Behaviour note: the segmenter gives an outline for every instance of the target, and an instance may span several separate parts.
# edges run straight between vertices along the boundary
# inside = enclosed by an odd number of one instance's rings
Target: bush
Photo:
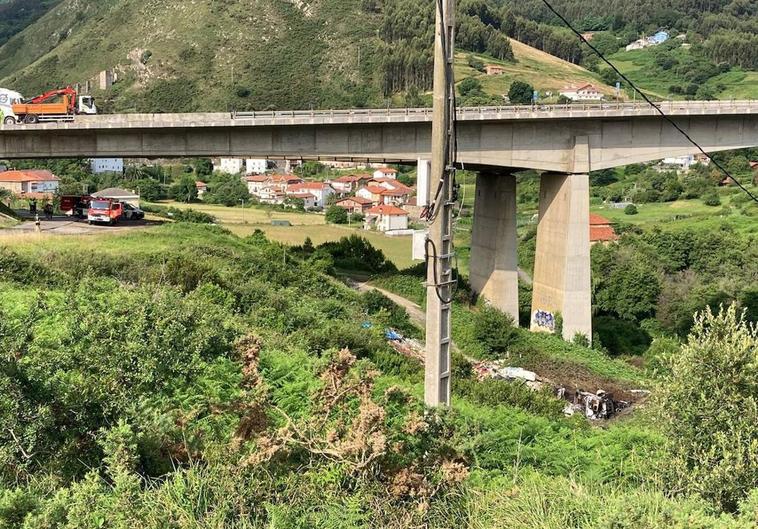
[[[490,357],[495,357],[507,351],[517,334],[517,330],[512,317],[490,306],[483,306],[476,314],[474,318],[474,338],[484,345],[486,351]]]
[[[514,81],[510,86],[508,94],[509,99],[512,104],[521,105],[532,104],[534,92],[534,87],[527,83],[520,81]]]
[[[347,210],[337,205],[333,205],[328,207],[325,214],[325,218],[328,223],[337,224],[348,224],[348,214]]]
[[[721,205],[721,201],[717,193],[712,192],[703,197],[703,203],[708,206],[715,207]]]
[[[638,209],[634,204],[630,204],[625,207],[624,212],[627,215],[637,215],[638,213]]]
[[[708,499],[720,508],[733,512],[758,481],[758,369],[758,329],[749,326],[737,313],[736,306],[732,305],[715,315],[709,309],[697,316],[692,332],[679,354],[672,357],[670,365],[671,373],[666,378],[657,397],[657,410],[669,442],[669,455],[667,469],[671,483],[671,490],[684,490]]]

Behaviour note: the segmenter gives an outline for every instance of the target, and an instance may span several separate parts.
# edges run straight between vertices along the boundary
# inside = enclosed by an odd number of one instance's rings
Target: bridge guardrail
[[[651,110],[650,106],[643,102],[608,102],[606,103],[578,103],[559,105],[521,105],[470,107],[458,107],[457,112],[458,117],[495,116],[522,114],[534,114],[562,112],[621,111],[636,111]],[[385,109],[353,109],[319,110],[268,111],[231,112],[231,118],[236,120],[253,119],[318,118],[359,117],[377,118],[388,117],[422,117],[430,120],[433,112],[431,108],[387,108]],[[722,110],[749,110],[755,108],[758,112],[758,102],[750,101],[663,101],[655,104],[665,113],[687,112],[706,113],[713,110],[717,113]]]

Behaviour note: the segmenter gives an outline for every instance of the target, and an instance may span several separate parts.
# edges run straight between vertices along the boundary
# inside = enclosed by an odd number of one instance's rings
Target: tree
[[[637,207],[633,204],[630,204],[625,207],[624,212],[627,215],[637,215],[638,211]]]
[[[207,158],[199,158],[194,161],[193,166],[197,177],[210,176],[213,172],[213,164],[211,160]]]
[[[209,186],[210,190],[204,196],[204,201],[211,203],[222,204],[230,207],[239,205],[243,201],[250,201],[250,195],[248,187],[237,175],[231,175],[219,174],[211,182]]]
[[[533,86],[525,82],[519,81],[514,81],[511,85],[508,94],[509,99],[512,104],[531,104],[534,92]]]
[[[606,85],[615,86],[620,79],[617,73],[613,70],[609,68],[606,68],[601,71],[600,75],[602,80]]]
[[[183,176],[180,180],[172,185],[169,190],[169,197],[180,202],[191,202],[197,199],[198,193],[195,178],[191,176]]]
[[[468,65],[472,68],[480,72],[485,72],[485,64],[474,55],[469,53],[467,60]]]
[[[325,216],[327,223],[338,224],[348,224],[348,214],[347,210],[337,205],[331,205],[326,211]]]
[[[695,323],[688,340],[679,353],[669,358],[670,373],[660,387],[656,408],[668,442],[667,473],[671,482],[670,490],[683,490],[702,496],[721,508],[732,512],[758,481],[758,400],[758,329],[750,326],[738,313],[734,304],[714,315],[710,308],[695,317]]]
[[[483,95],[482,84],[477,78],[470,77],[463,80],[458,86],[458,90],[461,96],[464,97]]]
[[[141,179],[134,182],[134,186],[138,188],[141,198],[150,202],[154,202],[164,198],[164,194],[162,186],[155,180],[151,179]]]

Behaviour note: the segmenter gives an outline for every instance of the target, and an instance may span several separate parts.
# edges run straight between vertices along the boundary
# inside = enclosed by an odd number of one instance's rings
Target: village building
[[[115,188],[107,188],[92,194],[93,198],[109,199],[129,204],[137,208],[140,208],[140,195],[134,191],[113,187]]]
[[[367,210],[365,224],[366,229],[375,229],[382,232],[388,232],[404,230],[408,230],[408,213],[404,210],[396,206],[390,205],[378,205]]]
[[[670,36],[668,32],[664,31],[659,31],[652,36],[648,37],[644,37],[633,42],[626,46],[626,51],[630,51],[637,50],[659,45],[669,40]]]
[[[244,164],[244,159],[240,158],[227,158],[223,157],[218,160],[217,164],[214,160],[214,172],[217,172],[229,174],[239,174],[243,172]]]
[[[601,101],[603,98],[603,94],[593,84],[589,84],[581,85],[571,85],[564,88],[560,91],[560,95],[565,97],[573,101]]]
[[[598,243],[607,243],[619,240],[614,228],[611,226],[611,221],[597,214],[590,214],[590,243],[594,245]]]
[[[345,209],[350,213],[354,214],[356,213],[365,214],[365,212],[373,206],[372,201],[367,199],[356,196],[357,197],[347,197],[336,202],[336,205]]]
[[[335,190],[338,194],[343,195],[354,193],[358,188],[372,180],[372,176],[367,174],[365,175],[345,175],[338,178],[327,181]]]
[[[386,189],[376,184],[370,184],[360,188],[356,193],[355,196],[368,200],[370,200],[372,204],[377,205],[381,204],[381,193]]]
[[[90,160],[90,169],[93,174],[99,174],[110,173],[123,174],[124,170],[124,162],[123,158],[98,158]]]
[[[506,71],[505,66],[489,64],[484,67],[485,69],[486,75],[491,76],[504,74]]]
[[[316,198],[313,194],[304,192],[305,193],[298,193],[288,194],[286,198],[290,199],[303,200],[303,209],[308,210],[318,207]]]
[[[373,174],[374,179],[385,177],[395,179],[397,178],[398,172],[397,170],[392,168],[383,167],[377,169]]]
[[[302,182],[287,186],[287,195],[289,196],[306,193],[312,195],[315,199],[314,208],[322,208],[326,206],[330,197],[336,193],[334,189],[331,185],[325,182]]]
[[[58,191],[60,182],[59,179],[48,170],[11,170],[0,173],[0,188],[5,189],[16,195],[21,197],[42,199],[50,197]]]
[[[196,181],[197,196],[202,199],[203,195],[208,192],[208,187],[207,183],[200,181]]]
[[[274,168],[274,164],[268,160],[264,159],[245,159],[245,168],[246,174],[250,175],[257,174],[263,174]]]

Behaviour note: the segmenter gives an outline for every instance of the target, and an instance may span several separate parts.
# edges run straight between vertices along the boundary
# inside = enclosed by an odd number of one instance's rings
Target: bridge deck
[[[269,111],[226,113],[146,114],[121,114],[90,116],[77,116],[74,122],[27,125],[10,125],[0,126],[0,133],[4,130],[16,132],[47,130],[189,128],[244,127],[302,125],[409,123],[432,122],[432,110],[428,108],[394,109],[378,109]],[[470,107],[458,109],[458,120],[463,121],[488,121],[495,122],[527,120],[627,118],[632,117],[657,116],[657,112],[645,103],[603,103],[541,106]],[[758,101],[675,101],[659,103],[659,107],[668,115],[676,116],[744,115],[758,114]]]

